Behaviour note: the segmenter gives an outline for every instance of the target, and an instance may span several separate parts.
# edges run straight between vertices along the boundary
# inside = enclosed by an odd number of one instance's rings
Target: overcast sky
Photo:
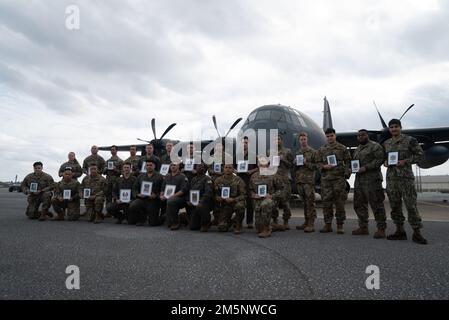
[[[75,151],[80,162],[89,154],[91,145],[131,144],[137,142],[136,138],[152,139],[150,120],[155,116],[159,135],[172,122],[179,123],[168,136],[175,139],[215,137],[211,117],[215,113],[223,133],[237,117],[245,118],[254,108],[268,104],[279,103],[293,107],[309,115],[321,126],[322,122],[323,96],[327,96],[330,102],[335,127],[340,133],[361,128],[377,129],[381,126],[373,106],[374,99],[386,119],[400,116],[412,102],[417,106],[403,120],[405,128],[449,126],[449,2],[428,0],[390,1],[348,1],[210,0],[124,1],[120,0],[88,1],[36,1],[0,0],[0,7],[0,181],[12,180],[17,173],[20,180],[32,170],[32,162],[39,160],[45,163],[44,170],[56,177],[57,167],[66,160],[68,151]],[[80,30],[70,30],[66,26],[66,5],[77,5],[80,11]],[[449,174],[449,167],[447,163],[422,174]]]

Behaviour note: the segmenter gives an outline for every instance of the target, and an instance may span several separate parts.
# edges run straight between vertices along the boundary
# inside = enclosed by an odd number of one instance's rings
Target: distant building
[[[432,176],[421,176],[419,180],[420,184],[421,185],[417,187],[423,191],[421,192],[440,192],[449,193],[449,175],[436,175]]]

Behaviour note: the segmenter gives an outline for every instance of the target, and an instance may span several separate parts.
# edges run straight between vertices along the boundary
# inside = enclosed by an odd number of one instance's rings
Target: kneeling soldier
[[[104,194],[106,187],[106,179],[100,175],[98,173],[97,165],[94,164],[89,167],[90,175],[86,176],[82,181],[80,193],[85,199],[86,210],[90,221],[96,223],[100,223],[103,218],[102,212],[105,199]],[[87,190],[90,190],[86,193],[86,192]]]
[[[224,174],[215,181],[215,203],[219,218],[218,228],[220,232],[227,232],[231,225],[232,214],[235,212],[236,216],[236,227],[234,233],[238,235],[241,231],[245,212],[245,205],[246,189],[244,181],[239,177],[233,174],[234,168],[232,164],[225,164],[224,169]],[[228,188],[230,189],[223,189]]]
[[[116,223],[121,224],[123,220],[128,219],[128,213],[133,194],[132,192],[133,186],[136,180],[136,177],[132,175],[131,171],[132,163],[123,163],[123,175],[117,179],[112,189],[112,201],[108,203],[106,208],[108,213],[118,219],[117,220]]]
[[[130,204],[128,223],[138,226],[143,226],[148,216],[149,224],[151,226],[157,226],[162,224],[163,220],[159,215],[161,203],[159,196],[160,194],[163,181],[163,176],[155,170],[157,163],[150,159],[146,164],[146,173],[142,173],[136,180],[133,186],[133,194],[136,195],[136,199]],[[151,189],[150,191],[149,183],[151,183]]]
[[[204,163],[197,166],[197,175],[192,180],[190,184],[190,198],[187,204],[187,209],[190,214],[190,230],[199,230],[204,233],[208,230],[211,220],[210,212],[213,208],[212,202],[213,198],[213,183],[211,178],[205,174],[207,167]],[[195,202],[198,201],[197,205],[191,201]]]
[[[33,164],[34,172],[26,176],[21,185],[22,192],[29,197],[27,198],[28,204],[25,214],[31,219],[38,219],[42,221],[46,220],[47,215],[51,217],[52,215],[49,211],[51,204],[51,192],[54,187],[54,180],[49,174],[42,172],[43,165],[40,161]],[[38,211],[39,207],[42,203],[42,211],[40,215]]]
[[[66,167],[63,172],[63,179],[55,185],[54,197],[52,200],[53,210],[57,213],[57,217],[53,220],[64,221],[65,217],[65,211],[67,210],[68,221],[74,221],[79,219],[80,215],[80,183],[76,180],[72,178],[74,174],[71,167]]]

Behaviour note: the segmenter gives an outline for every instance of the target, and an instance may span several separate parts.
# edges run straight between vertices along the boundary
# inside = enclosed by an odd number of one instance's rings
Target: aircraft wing
[[[132,145],[119,145],[121,146],[117,146],[117,150],[120,151],[129,151]],[[110,150],[112,146],[102,146],[98,148],[101,151],[108,151]],[[135,145],[137,148],[137,150],[145,149],[146,144],[135,144]]]

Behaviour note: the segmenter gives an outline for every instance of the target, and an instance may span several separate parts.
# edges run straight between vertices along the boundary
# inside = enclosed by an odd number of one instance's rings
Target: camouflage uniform
[[[296,165],[296,183],[298,191],[304,203],[304,216],[306,221],[314,221],[316,218],[315,193],[315,175],[317,168],[316,162],[317,160],[317,151],[310,147],[305,148],[307,149],[301,149],[296,155],[304,155],[305,164],[301,166]]]
[[[199,205],[197,206],[190,205],[187,207],[190,218],[190,230],[199,230],[201,226],[208,227],[210,223],[211,218],[210,213],[213,208],[213,183],[211,178],[204,174],[202,175],[198,175],[193,178],[190,184],[190,191],[199,191],[200,193]]]
[[[422,220],[417,208],[417,195],[414,182],[414,175],[411,166],[421,160],[424,154],[422,149],[417,140],[413,137],[401,134],[397,139],[391,138],[384,142],[384,146],[386,154],[390,152],[399,152],[399,160],[405,160],[406,164],[402,167],[392,166],[388,167],[387,174],[387,193],[392,211],[391,216],[394,223],[398,226],[403,226],[405,219],[402,209],[402,199],[404,202],[407,210],[409,223],[414,228],[422,228]]]
[[[105,195],[107,205],[108,204],[112,202],[113,194],[113,188],[118,179],[121,175],[123,163],[123,160],[121,159],[117,156],[113,157],[112,157],[106,161],[105,168],[103,174],[107,175],[106,176],[106,181],[107,185]],[[109,170],[108,168],[108,164],[109,162],[113,162],[114,166],[114,170]]]
[[[76,160],[72,162],[70,161],[66,162],[60,166],[59,173],[59,177],[62,177],[65,170],[65,168],[69,167],[72,168],[73,178],[75,180],[82,176],[83,172],[83,171],[80,164],[79,164],[77,160]]]
[[[287,188],[282,179],[277,175],[262,175],[259,170],[251,176],[250,183],[250,188],[249,188],[251,195],[257,194],[259,185],[267,185],[267,194],[274,196],[272,199],[265,198],[261,199],[252,199],[253,201],[255,216],[255,222],[256,230],[261,231],[262,226],[269,227],[271,221],[271,217],[277,201],[282,200],[285,196],[285,192],[288,192]]]
[[[351,173],[350,165],[351,157],[349,152],[345,146],[337,142],[331,144],[327,144],[318,150],[317,159],[321,169],[323,164],[327,164],[327,156],[336,155],[337,164],[338,165],[329,170],[321,170],[321,193],[323,204],[323,208],[324,220],[326,224],[331,224],[334,216],[333,205],[335,205],[336,209],[335,215],[337,220],[337,225],[343,225],[346,219],[345,206],[345,202],[347,198],[346,183],[346,179],[350,177]]]
[[[98,155],[92,155],[86,158],[83,162],[83,170],[84,174],[88,175],[88,171],[90,166],[92,165],[96,165],[97,167],[97,171],[100,175],[101,174],[104,172],[105,166],[105,161],[101,156],[97,154]]]
[[[124,161],[125,162],[131,163],[132,167],[132,174],[137,177],[138,177],[140,173],[139,174],[140,170],[139,166],[140,160],[140,156],[136,155],[135,157],[131,157],[131,156]]]
[[[70,182],[65,182],[63,178],[61,181],[55,184],[55,188],[54,195],[52,202],[53,208],[55,212],[63,217],[65,209],[67,209],[67,215],[69,221],[74,221],[79,219],[80,215],[80,183],[77,181],[72,179]],[[60,201],[58,198],[59,197],[63,198],[64,190],[71,190],[71,200],[64,200]]]
[[[257,164],[254,164],[248,163],[248,172],[242,173],[237,173],[238,176],[244,181],[246,189],[246,200],[245,198],[246,206],[246,224],[248,225],[252,225],[254,218],[254,210],[253,201],[251,197],[250,186],[250,182],[251,178],[254,173],[250,174],[250,170],[251,171],[257,168]],[[249,159],[255,159],[256,162],[257,160],[257,156],[253,156],[248,153],[247,153],[245,154],[244,155],[244,161],[249,161]]]
[[[169,154],[165,151],[160,157],[161,164],[171,164],[170,154]]]
[[[277,200],[273,214],[273,220],[276,224],[279,214],[277,207],[283,209],[283,217],[284,223],[287,223],[291,216],[290,200],[291,196],[291,175],[290,171],[293,165],[293,155],[290,149],[282,147],[278,148],[278,156],[280,156],[280,164],[277,170],[276,174],[280,178],[282,182],[285,186],[284,198]]]
[[[43,192],[39,194],[30,193],[27,199],[28,205],[26,211],[26,215],[31,219],[35,219],[39,218],[38,208],[42,203],[42,212],[48,215],[48,211],[51,205],[51,199],[52,193],[54,186],[54,181],[52,177],[48,174],[43,172],[41,175],[39,175],[32,173],[26,176],[21,185],[21,191],[26,194],[30,192],[29,191],[31,183],[38,183],[38,190],[42,190]]]
[[[220,231],[226,232],[230,228],[232,215],[235,211],[236,215],[236,221],[239,226],[241,226],[244,216],[245,212],[245,208],[246,188],[244,182],[239,176],[233,175],[224,175],[218,178],[215,182],[215,187],[214,185],[216,199],[215,206],[217,210],[219,218],[219,223],[218,227]],[[229,197],[235,199],[231,204],[218,202],[218,199],[221,198],[221,191],[223,187],[230,187],[230,192]]]
[[[145,223],[148,216],[149,226],[156,226],[162,224],[163,220],[159,215],[161,204],[160,195],[164,178],[160,173],[155,172],[150,176],[146,173],[139,175],[139,176],[134,183],[133,188],[133,195],[136,199],[130,204],[128,224]],[[141,193],[141,187],[143,181],[148,182],[152,182],[152,192],[157,196],[154,200],[149,197],[139,198],[136,196]]]
[[[386,216],[384,204],[385,195],[382,186],[383,179],[380,167],[383,163],[384,157],[384,152],[381,145],[370,140],[366,145],[359,145],[354,154],[354,160],[359,160],[361,167],[366,167],[366,172],[362,173],[356,173],[354,189],[354,209],[358,217],[359,223],[359,227],[364,228],[368,227],[368,220],[369,216],[368,209],[368,203],[369,203],[374,214],[378,229],[386,229]]]
[[[175,174],[177,175],[170,174],[166,176],[162,185],[161,192],[164,192],[166,185],[176,185],[175,193],[182,191],[184,196],[178,197],[172,196],[162,204],[166,203],[166,213],[169,227],[179,225],[179,210],[186,206],[186,199],[189,193],[189,185],[188,178],[182,173]]]
[[[131,190],[131,201],[136,195],[132,192],[133,186],[137,178],[131,174],[129,178],[127,178],[123,175],[117,179],[112,189],[112,198],[114,201],[107,203],[106,208],[107,212],[116,218],[120,221],[125,220],[123,219],[128,219],[128,215],[130,203],[118,203],[117,200],[120,200],[120,190]]]
[[[80,196],[82,197],[85,189],[91,189],[91,196],[95,196],[95,199],[85,199],[86,211],[90,221],[94,220],[96,215],[102,215],[102,212],[105,199],[104,197],[104,193],[106,189],[106,179],[99,174],[95,177],[85,176],[81,184]]]

